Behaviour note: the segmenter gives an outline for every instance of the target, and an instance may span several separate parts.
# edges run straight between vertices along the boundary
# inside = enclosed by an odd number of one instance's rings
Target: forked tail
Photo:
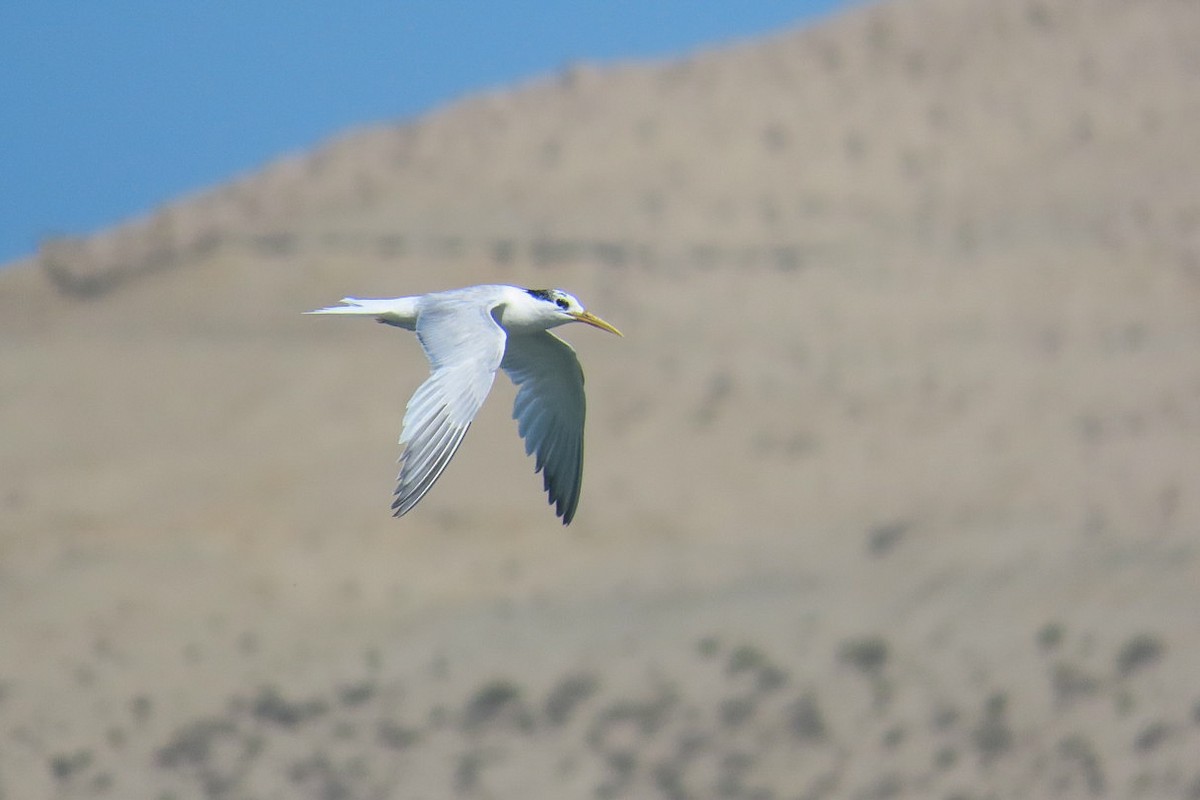
[[[417,313],[417,298],[413,297],[364,299],[348,297],[341,299],[342,305],[324,308],[303,312],[307,314],[334,314],[370,316],[382,322],[411,330],[415,328]]]

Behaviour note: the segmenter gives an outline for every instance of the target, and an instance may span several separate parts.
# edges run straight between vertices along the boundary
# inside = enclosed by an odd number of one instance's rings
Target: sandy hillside
[[[889,798],[1200,797],[1200,198],[1200,7],[1189,0],[892,0],[801,30],[661,63],[591,65],[458,103],[422,119],[361,130],[93,236],[48,242],[36,260],[0,274],[0,407],[7,439],[0,465],[0,798]],[[557,525],[508,417],[514,392],[503,378],[439,486],[401,522],[388,515],[402,406],[427,369],[411,335],[363,321],[300,316],[345,294],[390,295],[492,281],[568,287],[627,336],[567,328],[587,372],[590,408],[583,501],[569,530]]]

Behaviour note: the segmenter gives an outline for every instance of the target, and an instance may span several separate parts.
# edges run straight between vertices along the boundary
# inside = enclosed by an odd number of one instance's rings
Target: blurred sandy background
[[[894,0],[852,11],[821,26],[665,63],[573,68],[523,87],[469,99],[410,125],[365,129],[87,240],[48,242],[36,260],[0,273],[0,415],[0,798],[909,798],[1200,797],[1200,18],[1193,0]],[[482,282],[566,287],[627,336],[567,328],[587,372],[590,410],[583,502],[570,529],[557,525],[509,419],[513,389],[502,379],[451,468],[417,510],[399,522],[388,515],[403,403],[427,369],[412,335],[360,321],[301,317],[345,294],[390,296]]]

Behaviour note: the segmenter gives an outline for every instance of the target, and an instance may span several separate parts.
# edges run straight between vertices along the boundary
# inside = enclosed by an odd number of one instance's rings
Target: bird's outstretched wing
[[[564,525],[572,521],[579,500],[582,478],[584,425],[586,409],[583,372],[573,349],[565,342],[547,331],[532,334],[510,335],[501,366],[518,387],[513,413],[528,454],[536,453],[536,471],[543,471],[545,489]]]
[[[400,442],[404,447],[393,507],[395,516],[402,516],[418,503],[442,473],[457,450],[490,389],[505,349],[505,333],[492,316],[492,308],[467,299],[423,297],[415,331],[431,364],[431,375],[416,391],[406,406]]]

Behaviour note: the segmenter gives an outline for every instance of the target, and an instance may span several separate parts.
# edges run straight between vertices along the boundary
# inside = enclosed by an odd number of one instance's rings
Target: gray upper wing
[[[400,442],[405,447],[392,508],[396,516],[402,516],[419,502],[446,468],[489,392],[505,349],[505,333],[492,316],[492,309],[469,299],[433,295],[423,298],[415,331],[431,365],[431,375],[416,391],[406,406]]]
[[[536,453],[536,471],[542,471],[549,500],[565,525],[572,521],[579,499],[582,480],[584,423],[586,412],[583,372],[573,349],[565,342],[547,331],[530,334],[510,335],[501,366],[518,387],[513,413],[528,454]]]

